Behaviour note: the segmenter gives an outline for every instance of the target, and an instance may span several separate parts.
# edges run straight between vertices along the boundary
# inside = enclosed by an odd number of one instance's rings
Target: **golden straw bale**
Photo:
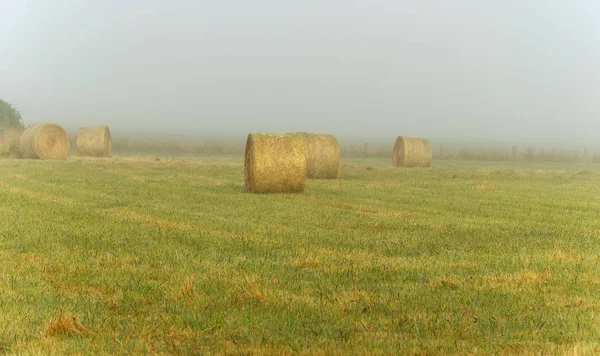
[[[338,178],[340,154],[338,141],[335,136],[326,134],[319,134],[301,133],[304,141],[304,149],[306,158],[307,172],[307,177],[317,179],[334,179]]]
[[[26,130],[20,138],[20,148],[23,158],[46,159],[59,159],[66,158],[68,154],[70,144],[67,132],[59,125],[51,123],[35,124]]]
[[[397,167],[430,167],[432,160],[432,150],[429,140],[422,138],[416,138],[403,136],[399,136],[396,141],[393,152],[393,165]]]
[[[77,144],[78,154],[81,156],[106,157],[112,157],[112,140],[110,131],[107,126],[99,126],[95,127],[84,127],[79,129],[77,135]]]
[[[0,130],[0,156],[5,157],[13,156],[18,157],[20,156],[20,152],[19,143],[23,130],[14,128],[9,128]]]
[[[303,192],[306,179],[306,162],[302,135],[296,134],[278,134],[252,133],[248,135],[246,146],[244,173],[246,191],[254,193],[282,193]]]

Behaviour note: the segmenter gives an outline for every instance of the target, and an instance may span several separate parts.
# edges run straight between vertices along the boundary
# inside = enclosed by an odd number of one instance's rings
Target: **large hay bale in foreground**
[[[393,165],[397,167],[430,167],[432,160],[432,150],[429,140],[422,138],[416,138],[403,136],[399,136],[396,141],[393,152]]]
[[[20,139],[20,147],[21,153],[24,158],[46,159],[61,159],[67,157],[69,149],[69,140],[68,135],[62,127],[56,124],[51,123],[35,124],[24,131]]]
[[[282,193],[303,192],[306,179],[306,161],[302,136],[298,134],[275,134],[253,133],[248,135],[246,146],[244,173],[246,191],[254,193]]]
[[[304,149],[306,158],[307,172],[307,177],[317,179],[335,179],[338,177],[340,156],[338,140],[335,136],[326,134],[319,134],[301,133],[304,143]]]
[[[5,157],[13,156],[14,157],[19,157],[20,155],[19,141],[23,131],[22,129],[10,128],[0,130],[0,156]]]
[[[96,127],[84,127],[79,129],[77,133],[77,148],[79,156],[108,157],[112,157],[112,140],[109,128],[106,126],[98,126]]]

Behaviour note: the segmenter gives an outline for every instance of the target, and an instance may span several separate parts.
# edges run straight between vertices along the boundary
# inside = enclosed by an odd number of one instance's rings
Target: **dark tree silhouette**
[[[13,106],[6,102],[0,99],[0,128],[23,128],[22,118],[20,113]]]

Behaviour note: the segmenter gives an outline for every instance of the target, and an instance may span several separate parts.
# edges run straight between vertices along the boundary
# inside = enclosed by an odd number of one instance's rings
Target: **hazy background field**
[[[438,139],[431,140],[433,152],[433,158],[437,160],[523,162],[561,162],[584,163],[600,163],[600,150],[593,145],[554,143],[526,143],[518,145],[507,142],[480,142],[476,140],[460,140]],[[179,156],[184,155],[195,156],[218,155],[244,155],[246,135],[229,135],[159,134],[153,133],[142,134],[113,132],[113,147],[116,154],[125,155],[137,154],[146,155]],[[342,136],[338,138],[340,142],[340,157],[363,157],[382,158],[391,157],[395,137],[362,139]],[[71,133],[71,147],[75,147],[75,134]]]
[[[427,137],[458,152],[471,143],[481,149],[498,144],[510,151],[512,146],[562,150],[600,149],[598,142],[600,103],[600,32],[596,14],[600,12],[600,4],[594,1],[550,2],[542,0],[504,1],[491,4],[477,0],[460,0],[451,2],[382,0],[376,1],[310,0],[294,3],[271,0],[246,1],[132,0],[125,2],[87,2],[76,0],[5,0],[0,3],[0,97],[20,109],[26,123],[53,121],[72,131],[84,126],[109,125],[115,134],[189,135],[196,139],[222,135],[241,140],[250,132],[321,132],[356,141],[360,148],[367,142],[375,147],[374,139],[382,139],[389,148],[397,135]]]

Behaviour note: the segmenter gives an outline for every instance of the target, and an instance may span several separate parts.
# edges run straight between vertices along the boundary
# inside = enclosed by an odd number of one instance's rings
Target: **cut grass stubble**
[[[597,265],[600,261],[598,210],[600,203],[598,166],[587,166],[585,175],[577,165],[500,166],[496,165],[436,163],[432,169],[391,169],[388,160],[343,161],[339,180],[307,180],[305,194],[258,196],[244,193],[240,175],[244,165],[237,158],[192,160],[142,160],[117,158],[112,161],[76,160],[56,161],[0,160],[1,187],[0,284],[0,349],[10,353],[150,353],[366,353],[451,354],[482,353],[522,354],[578,352],[596,354],[600,332]]]

